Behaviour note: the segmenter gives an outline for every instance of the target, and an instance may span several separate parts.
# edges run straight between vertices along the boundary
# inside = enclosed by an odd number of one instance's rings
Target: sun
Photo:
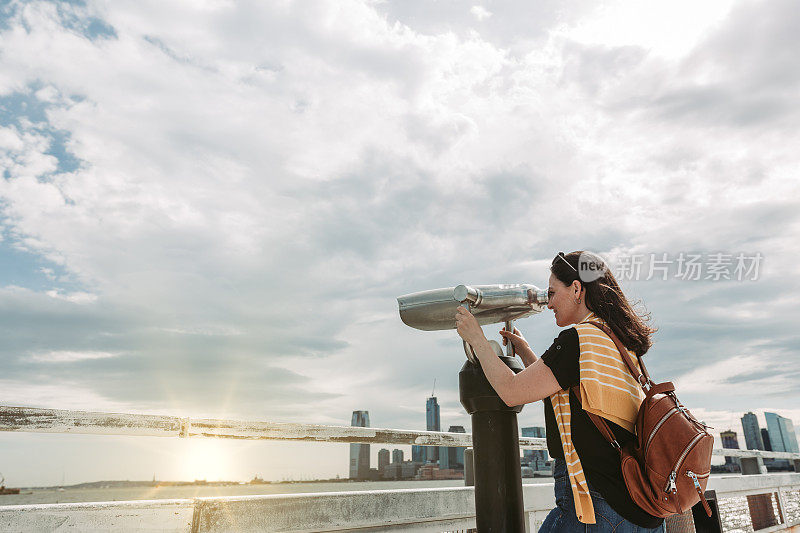
[[[179,459],[181,466],[180,470],[183,480],[203,480],[210,481],[231,480],[234,472],[233,459],[235,454],[230,449],[225,447],[225,443],[216,439],[187,439],[184,448],[180,452],[183,456]]]

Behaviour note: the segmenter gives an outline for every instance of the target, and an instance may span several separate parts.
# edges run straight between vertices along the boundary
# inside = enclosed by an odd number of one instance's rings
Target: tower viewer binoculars
[[[430,290],[399,296],[398,301],[401,320],[407,325],[417,329],[428,331],[455,329],[455,316],[458,306],[464,306],[471,311],[481,326],[496,323],[505,323],[505,330],[513,332],[513,321],[539,313],[546,307],[548,300],[547,291],[530,284],[498,284],[494,285],[459,285],[455,287]],[[473,363],[477,361],[470,346],[464,342],[466,355]],[[513,356],[512,345],[508,342],[508,353]]]

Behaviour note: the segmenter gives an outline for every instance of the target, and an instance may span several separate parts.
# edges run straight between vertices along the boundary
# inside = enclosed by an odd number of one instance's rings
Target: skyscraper
[[[390,462],[390,453],[388,449],[381,449],[378,453],[378,471],[382,473],[384,469]]]
[[[764,449],[767,451],[772,451],[771,442],[769,436],[768,429],[766,428],[761,428],[760,430],[762,438],[762,440],[764,444]]]
[[[459,469],[464,467],[464,447],[442,447],[440,450],[439,465],[440,469]],[[448,432],[455,433],[465,433],[465,427],[453,425],[449,427]]]
[[[404,459],[404,454],[403,450],[399,449],[394,449],[392,452],[392,463],[402,463]]]
[[[429,431],[441,431],[440,426],[440,408],[438,402],[437,397],[433,396],[427,399],[426,404],[426,429]],[[439,447],[424,447],[424,458],[425,462],[436,462],[439,458]]]
[[[720,433],[723,448],[732,449],[739,449],[739,445],[736,433],[732,430],[728,430]],[[725,465],[740,465],[739,461],[735,457],[725,456]]]
[[[370,444],[350,443],[350,462],[349,477],[352,479],[367,479],[369,475],[370,465]],[[360,427],[369,427],[369,418],[368,411],[353,411],[351,421],[351,426]]]
[[[785,426],[782,422],[783,417],[775,413],[765,412],[765,416],[767,424],[767,428],[769,433],[772,450],[778,452],[783,452],[788,451],[786,448],[786,441],[784,436]]]
[[[798,444],[797,436],[794,427],[793,422],[787,418],[783,418],[786,430],[785,434],[786,436],[786,447],[793,453],[800,453],[800,447]]]
[[[412,445],[412,462],[425,463],[425,447],[418,445]]]
[[[773,451],[784,452],[798,452],[798,444],[792,421],[789,419],[770,412],[765,412],[770,443]],[[789,466],[789,460],[778,459],[774,461],[773,464],[784,466]]]
[[[741,419],[742,426],[744,434],[746,448],[750,450],[764,450],[765,448],[757,418],[755,414],[751,412],[747,412]]]
[[[729,449],[739,449],[739,445],[737,435],[735,431],[729,430],[721,432],[720,435],[722,442],[722,447]]]

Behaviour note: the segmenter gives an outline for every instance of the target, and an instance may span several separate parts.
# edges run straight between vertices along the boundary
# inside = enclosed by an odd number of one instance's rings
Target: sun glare
[[[186,439],[185,447],[182,451],[181,469],[182,479],[187,480],[205,480],[210,481],[231,480],[234,475],[233,460],[233,451],[225,447],[225,443],[219,440],[211,439]]]

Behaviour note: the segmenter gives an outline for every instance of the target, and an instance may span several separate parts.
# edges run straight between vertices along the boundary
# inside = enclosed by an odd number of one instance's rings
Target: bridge
[[[467,531],[475,527],[474,488],[469,487],[333,492],[306,494],[250,496],[0,506],[0,531],[149,531],[195,533],[248,532],[387,531],[444,532]],[[0,406],[0,431],[206,438],[471,447],[471,434],[293,423],[208,419]],[[800,454],[748,450],[714,449],[713,455],[739,457],[743,474],[712,475],[705,493],[714,512],[710,520],[701,508],[667,519],[667,532],[747,532],[800,531]],[[526,532],[536,530],[554,505],[552,480],[523,485]],[[790,460],[796,472],[767,473],[763,462],[765,458]],[[546,439],[520,437],[520,449],[546,450]]]

